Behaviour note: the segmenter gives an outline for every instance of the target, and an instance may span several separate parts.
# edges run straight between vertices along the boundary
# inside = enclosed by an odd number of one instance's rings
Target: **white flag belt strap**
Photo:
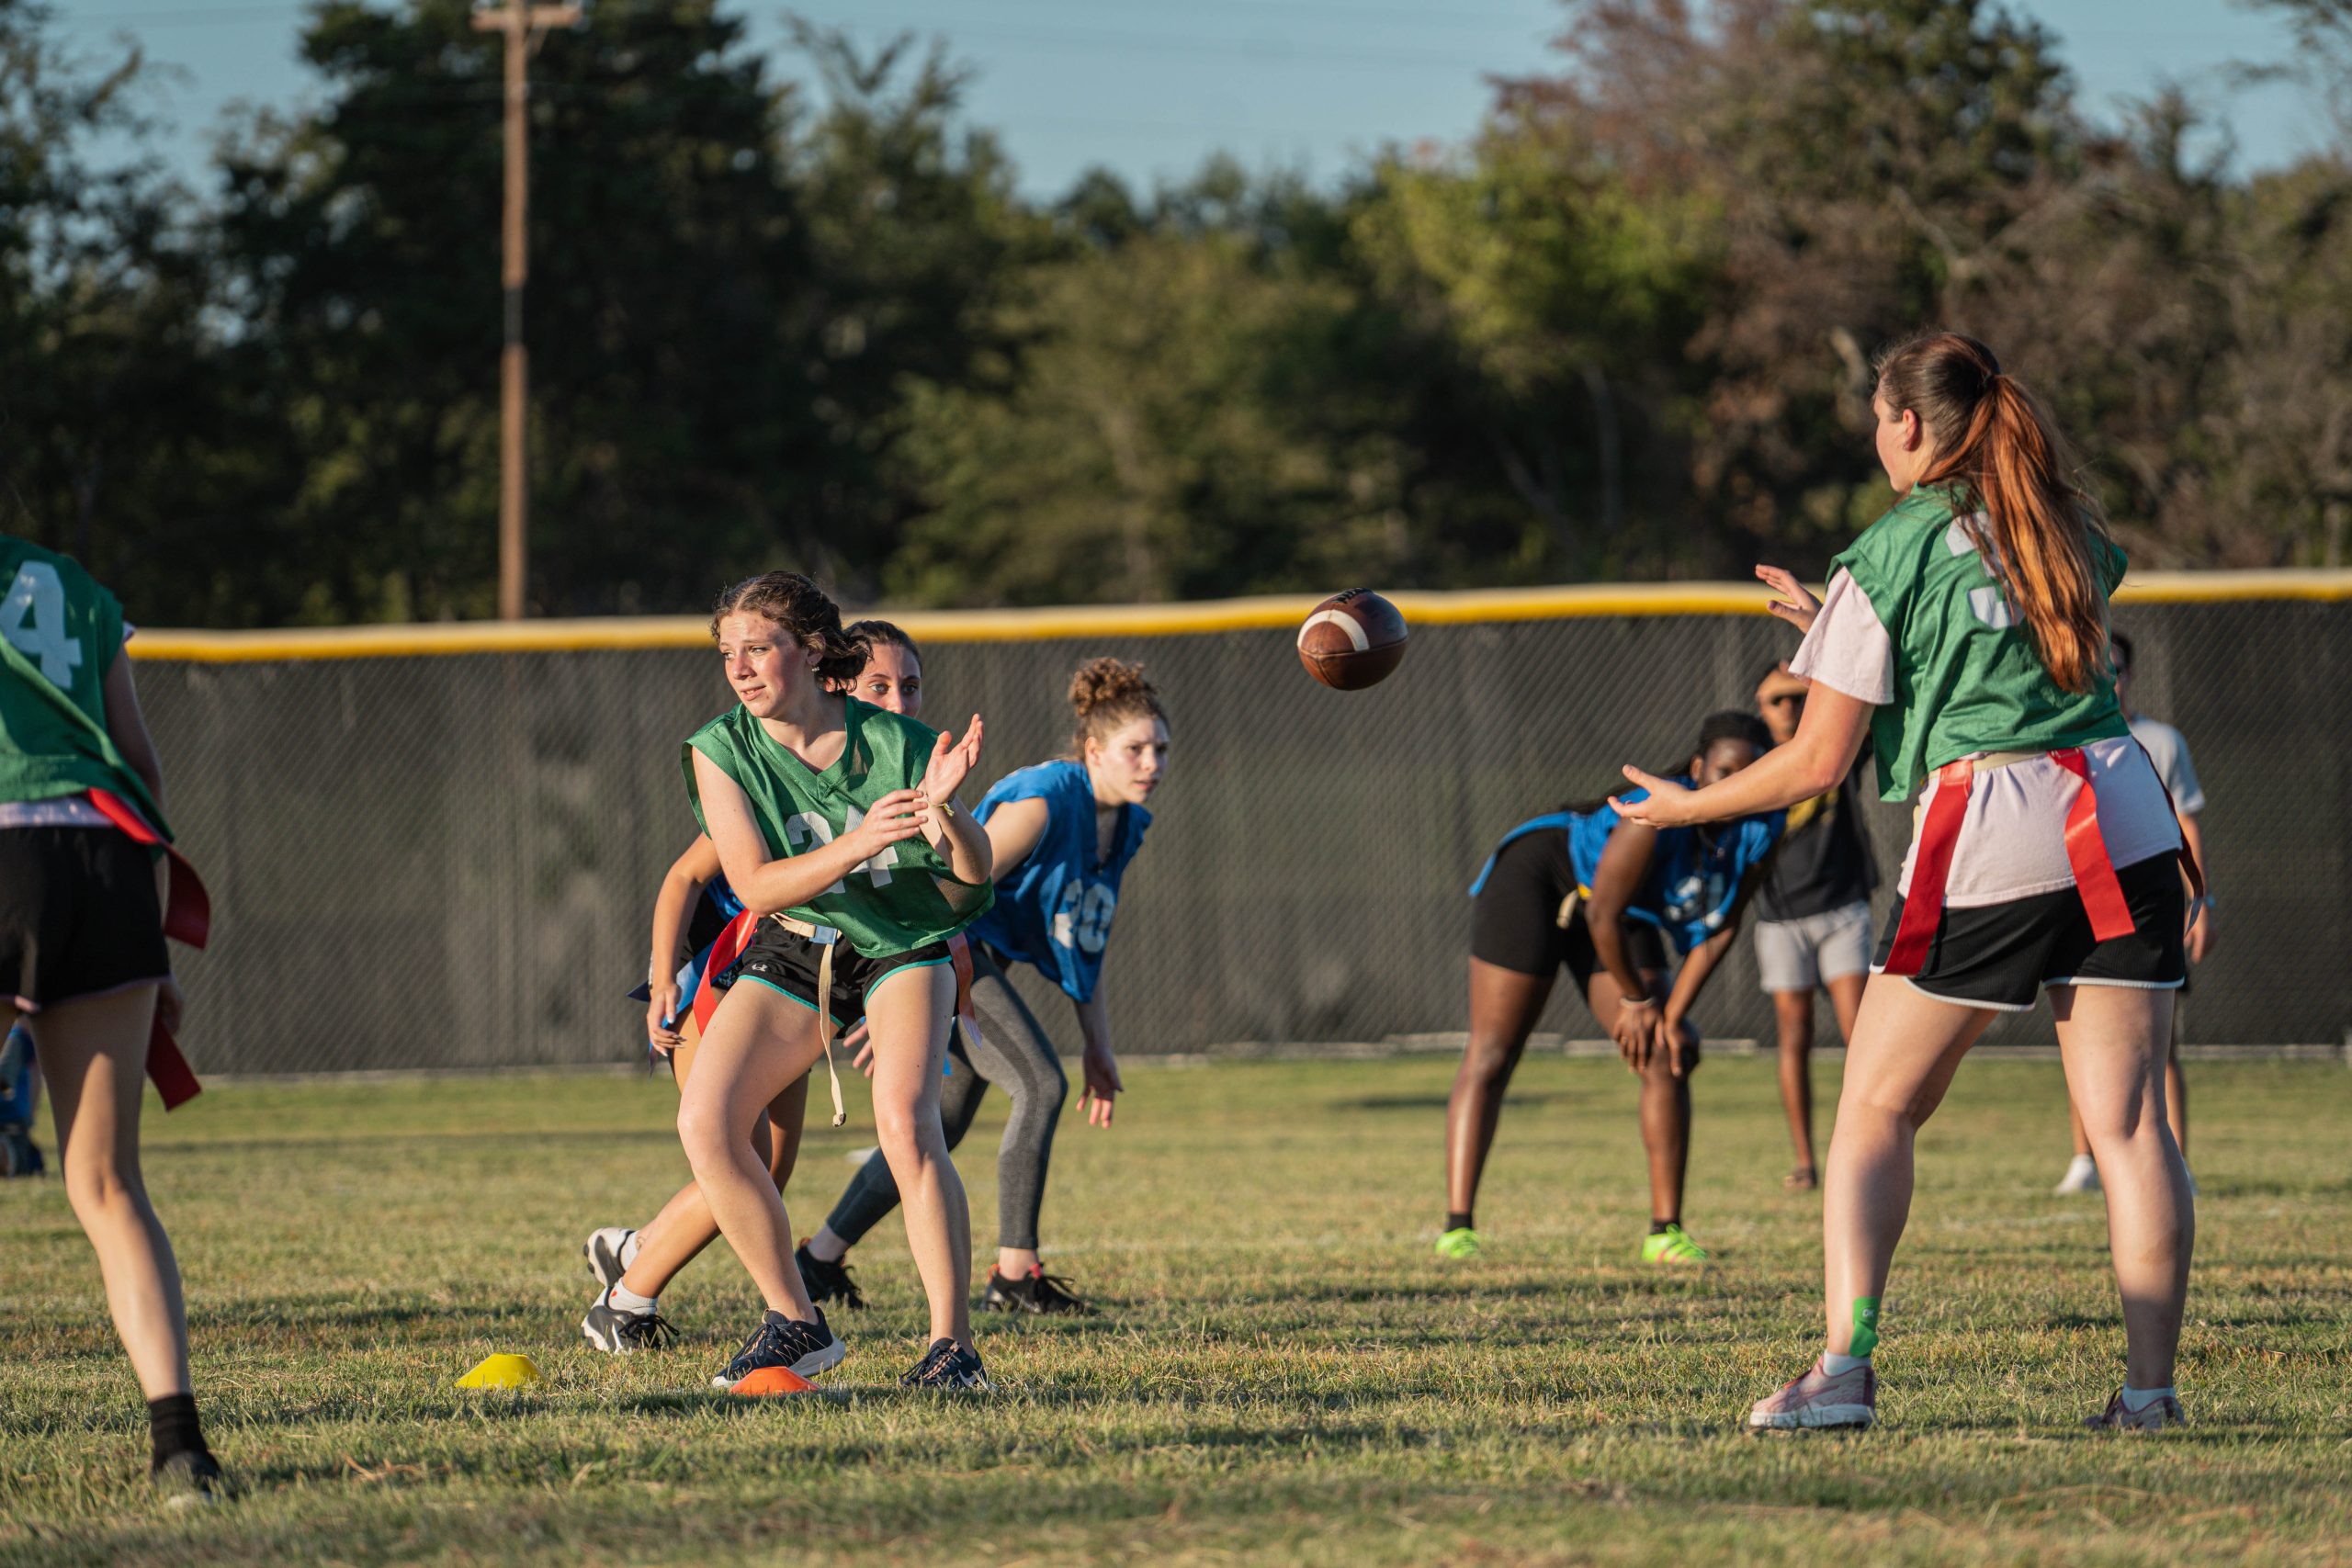
[[[820,1038],[825,1056],[833,1111],[831,1126],[839,1128],[847,1121],[844,1101],[832,1051],[833,1023],[830,1005],[835,948],[842,940],[842,932],[834,928],[807,922],[777,911],[769,917],[784,929],[820,946],[816,1003]]]

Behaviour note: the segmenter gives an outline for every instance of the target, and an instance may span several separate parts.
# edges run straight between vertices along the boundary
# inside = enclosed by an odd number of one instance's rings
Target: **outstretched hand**
[[[1657,829],[1686,825],[1702,819],[1690,805],[1694,792],[1676,782],[1653,775],[1634,766],[1625,765],[1621,771],[1629,781],[1649,792],[1646,799],[1631,803],[1623,795],[1610,797],[1609,804],[1623,819]]]
[[[1778,597],[1767,606],[1770,613],[1793,626],[1802,633],[1809,633],[1822,604],[1788,570],[1759,564],[1754,570],[1756,577],[1766,584]]]
[[[920,788],[927,805],[951,800],[978,763],[982,746],[983,724],[977,713],[960,740],[943,730],[931,756]]]

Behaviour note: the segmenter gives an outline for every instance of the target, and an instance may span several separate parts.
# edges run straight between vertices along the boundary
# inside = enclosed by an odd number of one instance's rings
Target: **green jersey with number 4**
[[[699,728],[684,744],[681,759],[696,819],[708,830],[695,773],[695,752],[709,758],[746,795],[771,855],[783,859],[827,844],[861,825],[876,800],[893,791],[920,787],[939,733],[914,720],[844,697],[847,732],[842,756],[830,767],[817,772],[768,735],[759,720],[740,705]],[[928,840],[919,835],[895,843],[860,864],[813,900],[786,911],[797,919],[838,929],[862,957],[883,957],[935,943],[965,927],[993,902],[993,885],[961,883]]]
[[[105,789],[130,799],[166,840],[172,835],[145,786],[115,747],[107,728],[104,690],[107,673],[122,649],[124,624],[119,601],[72,558],[0,534],[0,802],[38,801]]]
[[[2129,733],[2104,660],[2087,693],[2069,693],[2047,671],[2024,622],[2015,615],[1985,555],[1996,547],[1984,518],[1956,516],[1952,492],[1945,487],[1918,487],[1871,526],[1833,564],[1851,574],[1894,645],[1894,699],[1872,713],[1871,738],[1883,799],[1904,800],[1927,775],[1948,762],[1980,751],[2060,750]],[[2110,595],[2127,566],[2121,549],[2094,536],[2094,562],[2102,596]]]

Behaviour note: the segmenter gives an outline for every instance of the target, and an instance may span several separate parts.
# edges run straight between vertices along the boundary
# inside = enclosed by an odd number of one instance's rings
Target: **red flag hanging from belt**
[[[1900,976],[1917,975],[1923,966],[1940,922],[1951,866],[1975,775],[1974,762],[1965,759],[1947,763],[1938,771],[1935,789],[1921,827],[1909,887],[1883,972]],[[2098,823],[2096,796],[2084,753],[2075,747],[2051,750],[2047,755],[2079,781],[2068,811],[2064,837],[2067,856],[2096,939],[2104,942],[2129,935],[2136,928]]]
[[[164,930],[166,938],[200,950],[208,944],[211,914],[209,892],[188,860],[162,839],[131,805],[107,790],[94,788],[87,793],[92,804],[117,827],[137,843],[163,848],[169,865]],[[201,1092],[201,1084],[159,1012],[151,1028],[146,1072],[160,1092],[165,1111],[175,1110]]]

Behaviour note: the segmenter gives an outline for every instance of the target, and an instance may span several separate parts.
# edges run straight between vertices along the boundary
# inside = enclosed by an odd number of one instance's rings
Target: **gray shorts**
[[[1869,901],[1860,900],[1833,910],[1792,920],[1758,922],[1755,940],[1762,989],[1768,993],[1789,991],[1811,992],[1818,985],[1850,975],[1868,973],[1871,963],[1871,915]]]

